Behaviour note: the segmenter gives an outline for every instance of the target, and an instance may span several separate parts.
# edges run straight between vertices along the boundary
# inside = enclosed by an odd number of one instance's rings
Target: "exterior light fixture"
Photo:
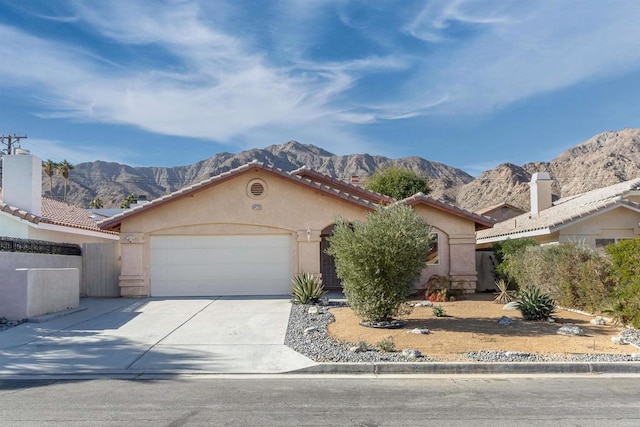
[[[311,231],[309,227],[308,227],[306,231],[307,237],[307,241],[310,242],[311,238]]]

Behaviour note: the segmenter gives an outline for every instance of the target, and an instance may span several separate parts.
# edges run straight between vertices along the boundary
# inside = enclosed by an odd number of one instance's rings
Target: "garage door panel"
[[[283,295],[289,293],[291,273],[291,237],[287,235],[266,235],[262,236],[152,236],[151,241],[151,296],[205,296],[228,295]]]

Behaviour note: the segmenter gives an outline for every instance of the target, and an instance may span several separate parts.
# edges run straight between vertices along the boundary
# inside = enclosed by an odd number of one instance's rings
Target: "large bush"
[[[611,259],[613,270],[611,276],[616,283],[616,287],[611,297],[612,299],[611,304],[614,315],[622,322],[630,324],[636,328],[640,328],[640,239],[634,239],[632,240],[624,240],[616,244],[609,245],[604,249]]]
[[[366,188],[373,191],[386,195],[398,200],[406,198],[420,192],[427,194],[431,191],[428,178],[418,175],[409,169],[393,166],[377,170],[366,182]]]
[[[329,238],[330,246],[328,253],[334,257],[337,275],[341,278],[345,295],[355,313],[365,321],[374,321],[389,320],[398,315],[400,307],[414,291],[413,285],[425,265],[425,261],[430,249],[432,235],[430,226],[414,212],[412,208],[404,205],[395,205],[379,209],[368,215],[366,222],[356,221],[352,223],[342,218],[337,219],[333,236]]]
[[[541,246],[529,246],[509,257],[509,261],[506,271],[509,277],[515,279],[521,288],[532,286],[540,288],[543,292],[547,293],[561,306],[583,309],[595,312],[607,309],[609,296],[614,286],[610,276],[611,269],[610,264],[606,258],[590,248],[569,243],[555,245]]]
[[[496,264],[495,275],[497,280],[503,280],[512,285],[517,285],[517,281],[514,277],[510,277],[507,271],[509,266],[510,259],[514,258],[528,247],[534,246],[538,246],[539,244],[536,240],[528,238],[522,238],[520,239],[510,239],[500,242],[494,243],[491,248],[496,257]]]

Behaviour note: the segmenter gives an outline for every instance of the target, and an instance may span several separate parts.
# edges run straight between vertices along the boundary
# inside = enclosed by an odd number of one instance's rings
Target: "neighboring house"
[[[119,239],[118,234],[110,231],[100,229],[97,225],[97,220],[103,218],[95,216],[85,210],[60,201],[42,197],[42,163],[39,158],[29,155],[16,154],[2,156],[2,187],[0,195],[0,236],[48,241],[52,242],[81,244],[86,243],[100,243],[113,242]]]
[[[321,277],[328,287],[340,287],[335,280],[332,259],[324,252],[337,215],[352,220],[362,220],[380,204],[392,204],[395,200],[305,168],[289,173],[262,163],[252,162],[98,222],[102,229],[121,232],[122,268],[120,278],[121,296],[281,295],[290,293],[291,277],[302,272],[308,272]],[[432,225],[439,238],[435,265],[429,265],[417,287],[423,287],[430,274],[450,276],[469,292],[475,290],[475,230],[491,226],[491,220],[421,195],[399,202],[409,204]]]
[[[474,212],[478,214],[489,217],[495,220],[495,222],[501,222],[506,220],[520,215],[525,213],[526,211],[516,206],[510,204],[506,202],[503,202],[483,209],[481,209]]]
[[[586,245],[597,249],[619,240],[640,237],[640,178],[557,200],[552,203],[551,187],[552,181],[548,173],[540,172],[533,175],[530,183],[532,211],[496,224],[492,229],[477,231],[477,242],[479,248],[487,247],[494,242],[525,237],[532,238],[543,244],[572,242]]]

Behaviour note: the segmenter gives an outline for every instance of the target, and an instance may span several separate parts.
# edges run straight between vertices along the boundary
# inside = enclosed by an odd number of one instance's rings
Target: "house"
[[[100,229],[97,225],[96,217],[82,209],[54,199],[42,197],[42,163],[39,158],[25,154],[17,154],[2,156],[2,188],[0,192],[0,236],[17,238],[41,240],[51,242],[80,244],[89,243],[115,242],[119,239],[118,234],[107,230]]]
[[[335,275],[331,258],[324,252],[337,215],[353,220],[362,220],[379,205],[394,203],[393,199],[332,178],[306,168],[288,173],[269,165],[254,161],[101,221],[98,226],[106,230],[119,231],[121,238],[122,268],[120,278],[121,296],[283,295],[290,292],[291,278],[302,271],[321,277],[328,287],[340,287],[331,277]],[[491,220],[419,194],[401,202],[409,204],[433,226],[439,238],[435,265],[426,267],[425,279],[429,274],[449,275],[470,293],[475,289],[475,230],[491,226]],[[424,287],[425,280],[416,285]]]
[[[488,247],[495,242],[526,237],[535,239],[542,244],[561,243],[569,242],[582,244],[597,249],[622,239],[636,238],[640,236],[640,178],[624,182],[572,196],[561,198],[552,203],[551,185],[552,181],[548,173],[540,172],[533,174],[530,184],[531,192],[531,211],[496,224],[490,229],[477,231],[478,248]]]
[[[514,217],[525,213],[525,210],[518,207],[510,204],[506,202],[503,202],[486,208],[475,211],[477,214],[489,217],[495,220],[495,222],[501,222]]]

